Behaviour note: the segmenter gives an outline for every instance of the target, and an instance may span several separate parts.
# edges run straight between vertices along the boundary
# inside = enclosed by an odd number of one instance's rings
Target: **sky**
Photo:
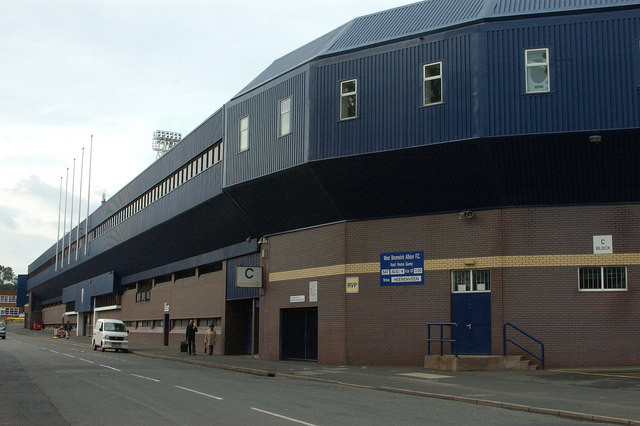
[[[151,146],[153,130],[170,130],[187,135],[278,58],[357,17],[414,2],[410,0],[325,0],[321,1],[265,0],[22,0],[3,2],[0,18],[0,228],[0,265],[11,267],[16,274],[26,274],[30,264],[55,243],[64,221],[64,187],[68,187],[67,230],[71,219],[71,187],[75,189],[73,223],[78,224],[78,205],[84,221],[89,194],[91,213],[98,207],[103,195],[108,199],[153,163],[157,157]],[[87,190],[89,150],[92,137],[91,189]],[[83,189],[79,191],[82,168]],[[74,157],[77,170],[73,180]],[[60,194],[61,181],[63,189],[62,204]]]

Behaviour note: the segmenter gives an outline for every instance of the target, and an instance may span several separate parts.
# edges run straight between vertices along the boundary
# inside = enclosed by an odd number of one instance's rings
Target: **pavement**
[[[252,356],[209,355],[200,353],[193,357],[180,352],[179,348],[132,343],[129,350],[134,355],[194,364],[261,376],[321,382],[385,392],[389,392],[457,401],[463,403],[482,405],[599,423],[635,425],[640,426],[640,367],[490,371],[470,371],[456,372],[429,370],[419,367],[367,366],[339,366],[300,361],[271,361]],[[16,326],[8,328],[8,337],[13,333],[44,339],[54,340],[49,331],[26,330]],[[54,339],[76,345],[90,347],[90,337],[72,336],[68,339]]]

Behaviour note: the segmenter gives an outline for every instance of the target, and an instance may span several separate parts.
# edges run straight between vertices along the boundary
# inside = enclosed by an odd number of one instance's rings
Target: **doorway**
[[[317,307],[303,308],[281,309],[281,360],[296,360],[317,361],[318,339],[318,314]]]
[[[452,293],[451,305],[452,321],[458,324],[457,337],[458,350],[459,354],[471,354],[484,355],[491,354],[491,293],[470,293]]]

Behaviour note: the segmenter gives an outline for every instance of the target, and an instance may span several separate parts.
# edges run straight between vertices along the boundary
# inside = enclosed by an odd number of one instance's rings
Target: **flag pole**
[[[71,248],[72,244],[71,240],[72,236],[73,221],[74,203],[73,199],[75,194],[74,195],[75,185],[75,176],[76,160],[74,157],[73,161],[72,182],[71,205],[70,219],[69,236],[68,259],[67,264],[70,264],[71,254]]]
[[[88,239],[89,224],[88,217],[89,219],[90,199],[90,194],[91,176],[92,154],[93,139],[93,135],[91,135],[90,149],[89,154],[89,158],[88,181],[88,187],[87,204],[85,232],[85,239],[84,254],[86,257],[87,253],[89,240]]]
[[[61,218],[62,196],[62,185],[63,177],[60,177],[59,203],[59,213],[58,217],[57,234],[56,246],[55,265],[54,271],[58,271],[58,257],[60,238],[60,226]]]
[[[68,166],[66,170],[65,189],[65,202],[63,226],[63,234],[62,249],[61,264],[61,268],[65,267],[64,266],[64,256],[65,246],[64,248],[66,229],[67,208],[68,194],[68,181],[69,169]]]
[[[82,150],[80,174],[79,191],[78,215],[78,223],[76,235],[76,241],[75,260],[78,261],[78,256],[80,240],[79,236],[81,219],[82,190],[83,171],[84,155],[84,146]]]

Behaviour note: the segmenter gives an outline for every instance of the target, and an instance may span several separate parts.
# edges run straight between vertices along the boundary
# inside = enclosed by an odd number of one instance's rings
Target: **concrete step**
[[[519,355],[510,355],[506,356],[496,355],[461,355],[457,357],[453,355],[426,355],[424,364],[425,368],[429,369],[445,371],[480,371],[503,370],[520,370],[537,369],[537,365],[533,364]]]

